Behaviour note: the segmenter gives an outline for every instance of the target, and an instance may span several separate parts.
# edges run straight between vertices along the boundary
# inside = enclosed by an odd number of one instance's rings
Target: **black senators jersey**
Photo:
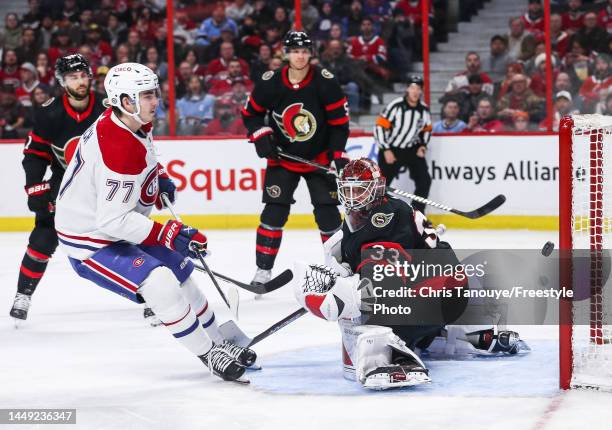
[[[415,210],[405,201],[385,196],[383,203],[371,210],[364,218],[362,227],[355,231],[351,232],[346,219],[343,223],[343,236],[341,245],[342,261],[349,264],[354,273],[359,272],[363,263],[361,255],[362,251],[373,249],[379,250],[381,254],[387,250],[393,249],[396,253],[406,249],[421,249],[436,248],[438,244],[438,238],[435,230],[425,216],[420,212]]]
[[[242,115],[250,140],[254,141],[254,133],[267,126],[273,129],[276,144],[289,153],[327,165],[332,159],[341,157],[344,152],[349,133],[349,116],[347,99],[339,83],[332,73],[317,66],[311,66],[307,75],[300,83],[292,84],[288,77],[288,65],[278,70],[265,72],[249,97],[242,111]],[[279,163],[291,170],[302,171],[314,170],[309,166],[283,160]],[[269,165],[280,164],[274,160],[270,160]]]
[[[22,162],[26,175],[26,186],[28,186],[42,182],[48,166],[51,167],[52,175],[50,181],[52,193],[56,193],[61,181],[67,163],[66,154],[70,154],[74,149],[80,137],[85,131],[106,109],[101,98],[91,91],[87,108],[82,112],[75,111],[70,105],[66,94],[59,98],[52,99],[36,110],[33,129],[28,135],[24,149],[24,158]]]

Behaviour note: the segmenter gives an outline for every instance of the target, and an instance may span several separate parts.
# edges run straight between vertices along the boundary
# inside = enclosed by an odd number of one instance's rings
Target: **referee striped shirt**
[[[374,132],[375,141],[379,148],[383,150],[391,148],[408,148],[418,145],[426,145],[429,141],[432,129],[431,116],[428,107],[420,101],[415,107],[411,107],[407,102],[405,97],[399,97],[386,106],[385,108],[377,119]]]

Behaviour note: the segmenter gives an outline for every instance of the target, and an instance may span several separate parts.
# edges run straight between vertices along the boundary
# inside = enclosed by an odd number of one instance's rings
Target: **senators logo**
[[[290,142],[302,142],[310,139],[316,131],[317,125],[315,118],[312,113],[304,109],[303,108],[303,103],[294,103],[285,108],[283,112],[280,115],[273,111],[273,118],[281,131]]]
[[[380,213],[376,213],[371,217],[371,221],[374,226],[378,228],[382,228],[388,225],[391,221],[394,216],[394,213],[387,214],[379,212]]]
[[[62,166],[65,169],[72,158],[75,152],[81,136],[75,136],[67,141],[63,147],[61,147],[51,144],[52,150],[58,161]]]

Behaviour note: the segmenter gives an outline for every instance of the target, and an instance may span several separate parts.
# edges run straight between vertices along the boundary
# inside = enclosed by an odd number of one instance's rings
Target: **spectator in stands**
[[[410,73],[413,53],[414,31],[411,24],[401,9],[397,8],[393,10],[392,19],[388,24],[389,30],[388,42],[389,52],[389,60],[390,68],[394,71],[395,79],[401,80],[405,80]]]
[[[261,29],[263,29],[263,25],[271,22],[273,16],[273,12],[270,7],[265,0],[255,0],[254,7],[255,11],[251,15],[255,22],[259,23]]]
[[[130,56],[130,49],[129,49],[127,44],[123,43],[116,48],[115,53],[116,60],[115,63],[120,64],[120,63],[129,62],[131,61]]]
[[[158,105],[155,113],[154,130],[155,135],[166,136],[170,134],[169,131],[168,115],[169,105],[169,82],[165,81],[160,84],[161,94],[161,101]]]
[[[21,39],[22,29],[19,23],[19,19],[16,13],[8,12],[4,17],[4,30],[0,30],[0,47],[4,46],[4,49],[15,49],[21,45]]]
[[[42,51],[37,54],[35,65],[37,72],[39,81],[43,84],[51,87],[55,85],[55,79],[54,72],[49,63],[49,58],[46,52]]]
[[[235,36],[238,36],[238,26],[234,20],[225,16],[225,8],[221,5],[217,5],[213,11],[212,16],[204,20],[196,33],[196,44],[204,46],[208,46],[215,42],[217,39],[221,37],[221,30],[226,27],[231,29]]]
[[[380,85],[385,85],[390,77],[390,73],[387,67],[387,48],[384,40],[374,33],[373,20],[370,18],[364,18],[361,23],[361,32],[359,36],[350,37],[347,54],[351,58],[361,63],[365,68],[367,74]]]
[[[311,0],[301,0],[302,9],[301,10],[302,25],[305,31],[309,33],[312,33],[315,26],[318,22],[320,17],[319,11],[315,5],[311,4]],[[295,10],[291,10],[290,19],[293,23],[295,20]]]
[[[277,6],[274,11],[273,21],[268,26],[276,28],[281,36],[282,37],[292,28],[292,24],[285,8],[281,6]]]
[[[226,98],[221,98],[216,101],[214,108],[214,117],[203,130],[203,135],[228,135],[243,136],[248,132],[244,126],[242,119],[237,115],[232,101]]]
[[[135,30],[129,30],[127,40],[125,45],[127,46],[129,53],[129,61],[138,63],[142,62],[144,57],[144,53],[140,36],[139,32]]]
[[[111,62],[113,56],[113,52],[112,48],[108,42],[102,40],[102,30],[98,24],[92,22],[87,29],[85,41],[85,44],[91,49],[92,53],[90,60],[91,65],[94,69],[99,66],[108,66]]]
[[[54,22],[49,15],[45,15],[42,17],[41,24],[38,30],[38,37],[40,49],[46,52],[50,48],[53,35],[56,29]]]
[[[558,132],[560,119],[564,116],[578,114],[578,112],[573,105],[572,95],[567,91],[563,91],[559,92],[555,95],[555,99],[554,107],[555,115],[553,119],[553,130]]]
[[[56,20],[67,20],[73,23],[78,22],[80,12],[76,0],[64,0],[63,7],[59,12],[58,16],[56,16]]]
[[[126,23],[119,20],[117,14],[111,13],[108,18],[106,27],[106,31],[109,37],[109,42],[112,48],[116,48],[120,43],[124,43],[127,39],[127,33],[128,31]]]
[[[443,97],[444,100],[453,99],[457,100],[460,107],[460,111],[458,115],[460,119],[466,122],[468,121],[470,116],[476,111],[480,98],[491,95],[483,90],[484,84],[480,75],[475,74],[468,77],[468,83],[467,92],[460,92],[454,95],[446,96]]]
[[[236,80],[232,82],[231,93],[225,96],[225,98],[229,98],[233,104],[235,108],[236,116],[240,117],[239,113],[242,108],[245,104],[249,94],[250,90],[246,87],[245,82],[247,81],[240,80]]]
[[[494,133],[503,131],[504,127],[502,122],[496,118],[492,100],[488,97],[483,97],[479,102],[476,111],[470,118],[466,128],[463,130],[466,132],[490,132]]]
[[[51,98],[50,90],[48,86],[43,84],[39,84],[32,92],[32,97],[31,101],[34,108],[38,108],[40,107]]]
[[[589,51],[595,51],[599,53],[607,53],[608,47],[608,32],[603,28],[598,25],[597,16],[596,12],[591,11],[584,14],[583,22],[584,26],[575,33],[574,37],[583,41],[585,48]]]
[[[40,0],[28,0],[28,11],[22,17],[21,22],[22,26],[36,30],[40,27],[43,15],[40,9]]]
[[[64,28],[59,28],[55,34],[55,42],[52,42],[48,52],[49,54],[49,63],[51,67],[55,67],[55,63],[57,59],[66,55],[73,54],[77,51],[73,44],[70,38],[70,33]]]
[[[563,58],[566,55],[570,38],[568,33],[562,29],[562,18],[560,14],[555,13],[550,15],[550,22],[551,42],[552,48],[557,54],[559,58]]]
[[[529,88],[533,91],[535,95],[542,98],[546,97],[546,71],[547,67],[546,60],[546,53],[541,53],[536,56],[534,60],[534,70],[531,74],[531,80],[530,78]],[[557,64],[557,60],[554,56],[550,59],[553,72],[553,77],[558,71],[556,68]]]
[[[526,31],[537,36],[538,35],[544,32],[544,22],[542,6],[539,0],[529,0],[528,7],[528,11],[521,18],[524,24],[524,27]]]
[[[150,46],[146,49],[145,58],[145,63],[148,65],[155,64],[156,73],[161,80],[164,81],[168,78],[168,65],[166,61],[160,57],[158,50],[155,46]]]
[[[491,79],[495,82],[500,81],[504,78],[508,64],[512,63],[515,60],[508,54],[508,42],[502,35],[494,35],[490,41],[490,53],[482,60],[482,68],[484,72],[488,74]]]
[[[563,60],[564,64],[564,69],[569,75],[572,81],[572,85],[575,87],[579,87],[587,79],[591,62],[590,52],[586,47],[583,41],[579,38],[572,38],[570,51],[568,52]]]
[[[246,61],[236,56],[234,46],[231,42],[223,42],[221,45],[219,50],[220,56],[209,63],[205,73],[205,79],[207,82],[217,74],[220,72],[227,71],[230,60],[237,59],[242,68],[242,74],[247,75],[249,74],[249,67]]]
[[[610,93],[606,98],[604,103],[601,103],[600,107],[599,105],[598,107],[598,112],[596,113],[600,113],[604,115],[612,116],[612,93]]]
[[[3,49],[2,67],[0,70],[0,87],[6,91],[13,91],[21,85],[17,54],[14,49]]]
[[[242,23],[245,17],[250,15],[255,11],[254,7],[245,0],[234,0],[230,5],[226,7],[225,12],[226,16],[231,19],[238,23]]]
[[[27,62],[34,63],[36,59],[37,54],[40,49],[36,38],[36,34],[34,30],[30,28],[24,28],[22,32],[21,44],[16,48],[17,56],[20,62]]]
[[[607,4],[604,8],[599,11],[598,18],[598,22],[601,27],[607,30],[608,33],[612,33],[612,0],[608,0]]]
[[[354,76],[356,67],[354,62],[346,55],[343,43],[338,40],[333,40],[328,43],[327,48],[321,56],[321,65],[329,70],[338,80],[347,96],[349,107],[351,113],[358,114],[360,110],[360,103],[359,86],[355,80]]]
[[[563,28],[566,31],[571,35],[572,35],[582,27],[583,25],[584,12],[582,10],[582,0],[568,0],[568,11],[562,14]]]
[[[610,68],[610,57],[604,53],[596,57],[593,74],[588,77],[583,83],[580,89],[579,93],[583,100],[582,113],[594,113],[597,103],[605,99],[612,84],[612,74]]]
[[[263,43],[259,48],[258,55],[255,59],[251,64],[250,78],[255,82],[261,79],[261,77],[265,71],[269,70],[269,65],[272,58],[272,52],[271,47]]]
[[[468,76],[473,75],[478,75],[481,77],[484,92],[492,95],[493,89],[492,81],[488,74],[481,70],[481,65],[479,53],[472,51],[467,53],[465,58],[466,70],[459,73],[452,78],[447,85],[445,91],[445,95],[454,95],[463,92],[467,92],[469,84],[468,80]]]
[[[220,96],[231,92],[233,83],[237,81],[242,82],[248,92],[252,91],[253,87],[253,82],[243,73],[241,64],[238,58],[229,60],[227,69],[219,72],[212,77],[207,83],[210,88],[210,94],[216,96]]]
[[[25,121],[25,112],[23,106],[18,102],[16,97],[12,90],[4,88],[0,88],[0,139],[16,139],[20,137],[18,131],[23,125]]]
[[[321,13],[319,14],[319,18],[313,29],[313,36],[315,40],[320,41],[324,40],[329,38],[331,28],[333,24],[338,24],[340,20],[334,13],[333,8],[333,2],[329,0],[325,0],[321,6]]]
[[[279,69],[282,68],[283,64],[283,60],[280,57],[276,56],[271,59],[269,66],[269,70],[274,71]]]
[[[512,115],[517,111],[524,111],[528,113],[531,120],[539,122],[543,117],[543,106],[544,100],[536,96],[528,86],[528,77],[522,74],[517,74],[512,78],[510,91],[502,97],[498,103],[498,116],[502,119],[508,122],[512,119]]]
[[[104,81],[107,74],[109,70],[109,66],[102,66],[97,68],[94,79],[93,86],[94,91],[96,94],[96,96],[103,100],[106,96],[106,91],[104,85]]]
[[[179,65],[178,69],[178,73],[176,79],[177,83],[175,86],[177,99],[183,97],[187,93],[188,89],[188,85],[191,78],[194,74],[193,68],[187,61],[182,61]]]
[[[31,101],[31,96],[34,88],[38,86],[40,82],[39,82],[35,66],[32,63],[26,62],[20,65],[20,75],[21,85],[15,89],[15,93],[17,100],[23,107],[28,108],[32,106]]]
[[[522,132],[526,132],[530,131],[530,127],[529,116],[528,112],[517,110],[512,116],[512,125],[508,129],[508,131]]]
[[[358,36],[361,30],[361,24],[364,17],[362,3],[358,0],[353,0],[351,3],[348,16],[344,17],[342,21],[343,29],[343,33],[348,37],[353,37]]]
[[[215,97],[205,93],[201,79],[193,74],[189,79],[186,94],[177,103],[177,112],[179,120],[179,135],[195,135],[199,133],[202,127],[208,123],[213,117],[213,109]]]
[[[511,58],[518,59],[522,59],[525,57],[524,48],[525,39],[528,39],[534,37],[525,31],[525,24],[521,18],[510,18],[509,23],[510,31],[508,35],[508,44],[509,54]]]
[[[442,110],[442,118],[433,125],[433,134],[452,133],[458,133],[463,131],[468,126],[465,122],[458,118],[460,108],[457,100],[450,98],[444,102]]]

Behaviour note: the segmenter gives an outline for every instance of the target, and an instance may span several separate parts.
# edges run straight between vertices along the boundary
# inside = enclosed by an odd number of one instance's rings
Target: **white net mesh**
[[[573,367],[571,384],[575,387],[586,387],[602,389],[612,389],[612,287],[610,279],[610,249],[612,242],[612,118],[599,115],[581,115],[573,117],[574,124],[572,135],[572,249],[585,251],[575,251],[573,264],[574,292],[579,296],[573,305],[573,334],[572,339]]]

